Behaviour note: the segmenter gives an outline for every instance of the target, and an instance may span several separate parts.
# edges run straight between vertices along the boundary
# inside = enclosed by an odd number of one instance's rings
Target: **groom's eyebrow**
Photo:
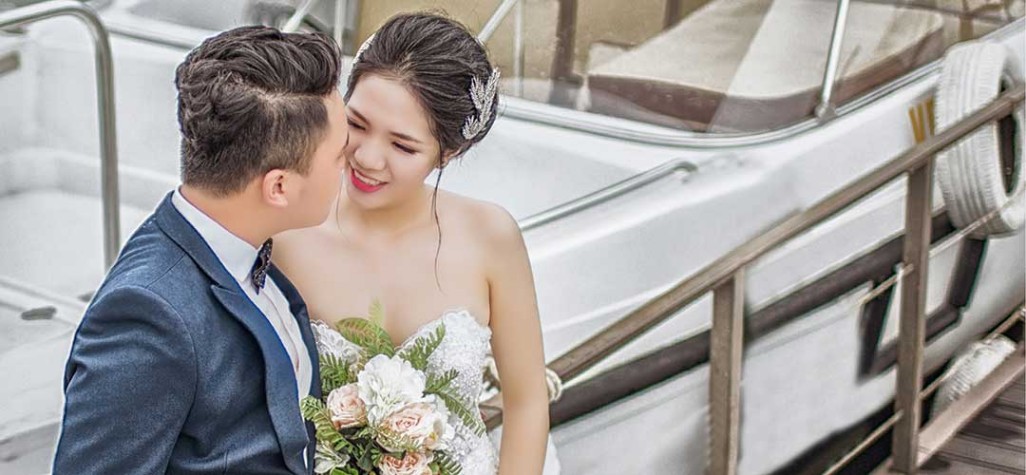
[[[409,135],[394,131],[390,131],[390,134],[396,137],[401,139],[419,144],[422,144],[423,142]],[[350,105],[348,108],[358,119],[365,123],[369,123],[369,121],[356,109]]]

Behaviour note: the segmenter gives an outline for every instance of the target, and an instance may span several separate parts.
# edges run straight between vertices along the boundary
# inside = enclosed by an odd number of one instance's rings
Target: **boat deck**
[[[936,416],[921,430],[919,438],[918,473],[934,475],[973,475],[1026,474],[1026,380],[1026,348],[1021,341],[1015,351],[982,381]],[[893,469],[890,458],[875,471],[874,475],[904,473]]]
[[[1026,425],[1026,381],[1021,369],[1014,381],[951,439],[921,467],[921,473],[938,474],[970,474],[979,475],[1002,474],[1026,474],[1026,435],[1023,430]]]

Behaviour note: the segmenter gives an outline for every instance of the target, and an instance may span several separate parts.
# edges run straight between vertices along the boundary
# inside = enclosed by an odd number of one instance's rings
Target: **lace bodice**
[[[470,407],[477,407],[478,398],[483,388],[483,374],[490,349],[491,329],[479,323],[467,310],[448,311],[440,317],[421,326],[401,344],[400,348],[411,345],[417,337],[435,330],[440,323],[445,323],[445,336],[428,361],[428,372],[439,373],[455,369],[459,375],[452,384],[460,398]],[[455,436],[449,449],[462,466],[462,475],[494,475],[498,469],[498,459],[496,449],[486,434],[478,436],[455,415],[450,415],[450,423],[455,429]],[[337,352],[360,351],[352,344],[336,336],[341,341],[322,342],[322,335],[328,334],[315,328],[315,333],[318,337],[318,350]],[[315,322],[313,326],[327,328],[325,323]],[[347,355],[338,353],[341,358]]]

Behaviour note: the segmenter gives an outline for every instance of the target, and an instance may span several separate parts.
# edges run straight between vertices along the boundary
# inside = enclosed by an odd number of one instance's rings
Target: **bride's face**
[[[350,130],[350,140],[346,152],[347,159],[345,191],[352,202],[367,209],[387,207],[411,199],[423,190],[425,179],[439,163],[439,143],[430,130],[427,113],[408,89],[399,82],[371,74],[360,79],[350,96],[346,109],[347,120]]]

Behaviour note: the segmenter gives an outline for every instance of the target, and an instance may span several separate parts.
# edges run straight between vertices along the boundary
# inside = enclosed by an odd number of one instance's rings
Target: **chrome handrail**
[[[479,41],[483,44],[489,40],[512,9],[516,7],[513,41],[513,57],[514,95],[521,96],[523,92],[524,62],[524,47],[523,43],[525,14],[523,2],[519,0],[503,0],[482,28],[477,37]]]
[[[836,117],[836,111],[831,102],[840,58],[840,54],[851,0],[838,0],[837,12],[835,18],[828,57],[821,90],[820,101],[815,110],[817,118],[821,120],[828,120]]]
[[[340,50],[344,51],[344,30],[348,5],[348,0],[338,0],[335,2],[334,21],[332,35]],[[305,0],[295,11],[292,15],[281,28],[281,32],[292,33],[297,31],[305,18],[309,16],[312,10],[320,0]]]
[[[691,174],[697,171],[697,166],[684,159],[675,159],[668,162],[594,192],[520,220],[518,222],[522,232],[534,229],[584,210],[606,202],[638,189],[674,173],[683,172]]]
[[[303,20],[310,12],[319,0],[305,0],[297,9],[281,29],[284,32],[289,33],[297,31]]]
[[[337,0],[335,6],[333,32],[333,36],[336,43],[338,44],[340,51],[344,52],[344,34],[346,19],[349,4],[347,0]]]
[[[101,194],[103,210],[104,261],[107,268],[113,265],[120,248],[120,230],[118,168],[114,98],[112,56],[108,32],[93,8],[80,2],[69,0],[53,0],[0,13],[0,28],[19,26],[61,16],[70,16],[81,20],[89,30],[94,42],[100,139],[101,169]]]
[[[481,43],[486,43],[495,32],[502,21],[519,1],[520,0],[503,0],[489,19],[482,28],[477,37]]]
[[[524,35],[525,9],[524,2],[518,1],[516,5],[515,16],[513,44],[513,71],[514,81],[513,92],[516,97],[523,97],[524,64],[525,60],[524,41]]]

